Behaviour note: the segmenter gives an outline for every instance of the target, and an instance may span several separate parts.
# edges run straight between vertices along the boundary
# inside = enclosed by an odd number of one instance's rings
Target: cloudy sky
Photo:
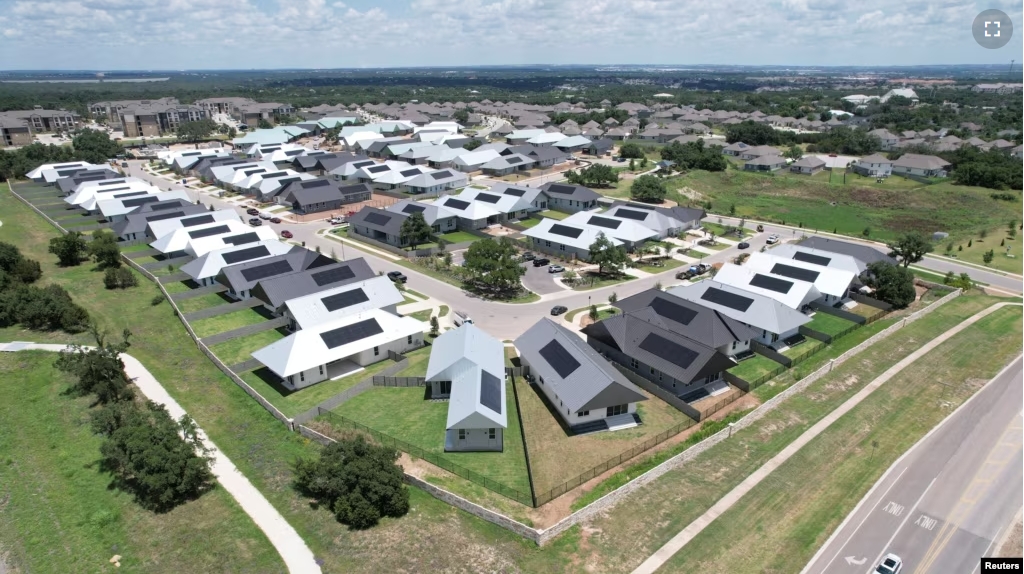
[[[0,0],[0,69],[194,69],[323,68],[529,64],[634,64],[879,65],[994,63],[1022,62],[1022,27],[1008,46],[989,51],[974,43],[970,27],[977,14],[988,7],[1004,10],[1018,27],[1023,25],[1020,0],[991,0],[986,3],[943,0],[487,0],[65,0]]]

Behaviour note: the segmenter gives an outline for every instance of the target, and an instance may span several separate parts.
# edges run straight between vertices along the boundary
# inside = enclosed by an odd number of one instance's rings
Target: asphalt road
[[[974,574],[982,556],[991,556],[997,550],[991,547],[1022,506],[1022,399],[1022,358],[1018,357],[973,398],[909,451],[893,465],[804,570],[803,574],[862,574],[872,571],[886,553],[893,553],[903,558],[905,574]]]

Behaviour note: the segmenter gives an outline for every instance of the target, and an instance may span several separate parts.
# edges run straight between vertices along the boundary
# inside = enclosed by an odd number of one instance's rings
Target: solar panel
[[[287,273],[293,271],[292,267],[289,261],[285,260],[279,260],[273,262],[241,270],[242,276],[248,281],[258,281],[270,277]]]
[[[452,173],[446,170],[444,171],[433,172],[429,174],[433,179],[438,180],[443,179],[448,177],[452,177]]]
[[[367,319],[350,325],[319,334],[327,348],[331,349],[378,334],[383,333],[383,330],[375,319]]]
[[[235,246],[259,241],[259,237],[257,233],[253,232],[248,232],[240,234],[226,237],[223,238],[223,243],[228,244],[235,245]]]
[[[522,158],[512,157],[506,159],[506,163],[514,165],[522,162]]]
[[[772,268],[771,273],[790,278],[808,282],[812,282],[816,281],[820,274],[819,272],[798,267],[777,263]]]
[[[370,173],[377,173],[391,169],[390,168],[390,167],[386,165],[381,165],[379,166],[373,167],[366,169]]]
[[[161,202],[155,203],[149,206],[148,211],[156,211],[175,208],[182,207],[184,203],[180,200],[169,200],[171,201]]]
[[[588,220],[588,224],[602,227],[610,229],[617,229],[622,222],[617,220],[597,216],[593,216]]]
[[[501,380],[488,372],[481,371],[480,404],[499,414],[502,414],[501,401]]]
[[[321,301],[328,312],[331,312],[357,304],[369,301],[369,298],[362,288],[340,293],[322,298]]]
[[[216,235],[223,233],[229,232],[230,228],[226,225],[222,225],[213,227],[189,232],[189,236],[193,239],[201,238]]]
[[[580,363],[556,340],[553,340],[539,350],[541,355],[555,370],[561,378],[565,379],[580,367]]]
[[[554,224],[549,231],[553,234],[574,238],[578,238],[582,234],[582,229],[574,228],[559,224]]]
[[[113,185],[122,184],[126,182],[126,180],[122,178],[112,179],[107,181],[101,182],[96,185],[100,186],[106,186]]]
[[[643,212],[620,208],[615,213],[616,216],[630,219],[635,220],[646,220],[647,214]]]
[[[713,287],[709,287],[702,295],[700,299],[714,303],[742,312],[746,312],[754,301],[752,299],[745,297]]]
[[[300,184],[303,189],[309,189],[327,186],[331,183],[328,180],[318,179],[317,180],[307,181]]]
[[[405,170],[400,172],[401,175],[405,177],[411,177],[419,175],[421,173],[420,170],[416,169],[408,169],[410,170]]]
[[[288,172],[280,171],[276,172],[267,173],[262,176],[262,179],[266,180],[286,176]]]
[[[115,199],[135,197],[141,196],[150,195],[148,192],[142,191],[136,191],[138,192],[132,192],[119,194],[115,194],[113,197]]]
[[[375,164],[375,162],[371,160],[372,161],[363,161],[355,163],[352,164],[354,168],[360,168]]]
[[[445,201],[445,206],[450,207],[461,210],[465,209],[469,206],[468,202],[452,198],[450,198]]]
[[[574,193],[576,188],[571,186],[560,184],[553,184],[548,187],[546,191],[549,193],[562,194],[568,194],[570,195]]]
[[[493,204],[495,204],[501,199],[500,196],[484,193],[479,193],[476,197],[477,200]]]
[[[828,266],[832,262],[830,258],[797,251],[793,255],[793,259],[796,260],[814,264],[824,266]]]
[[[658,357],[684,369],[688,368],[699,355],[699,353],[652,332],[640,343],[639,348],[649,352]]]
[[[187,218],[181,220],[182,227],[191,227],[204,224],[213,223],[215,220],[213,215],[202,215],[200,216]]]
[[[650,305],[657,314],[683,325],[688,325],[699,313],[695,310],[673,302],[661,297],[656,297]]]
[[[762,274],[755,274],[749,283],[751,285],[784,294],[788,293],[794,283]]]
[[[294,156],[303,152],[304,150],[300,149],[298,150],[290,150],[285,152],[286,157],[287,156]]]
[[[109,193],[117,191],[122,191],[131,189],[131,187],[129,186],[122,186],[124,187],[113,188],[107,189],[97,190],[97,193]]]
[[[152,195],[125,200],[122,201],[122,205],[125,207],[135,207],[148,203],[158,202],[158,198]]]
[[[244,249],[223,254],[222,257],[225,263],[229,264],[234,264],[270,255],[268,248],[263,245],[253,247]]]
[[[503,192],[505,195],[509,195],[519,197],[525,196],[526,190],[518,188],[509,188]]]
[[[189,157],[199,155],[203,152],[196,151],[194,152],[187,152],[179,154],[183,157]]]
[[[364,217],[364,221],[370,224],[375,225],[381,226],[386,224],[391,220],[391,216],[381,213],[377,212],[373,212],[368,214]]]
[[[640,209],[651,211],[655,210],[655,207],[651,206],[637,204],[633,203],[628,204],[631,208]]]
[[[344,266],[315,273],[311,275],[311,279],[315,282],[317,286],[322,286],[335,283],[356,277],[350,266]]]
[[[171,212],[157,213],[157,214],[145,217],[144,220],[150,222],[163,220],[173,218],[184,216],[184,212],[179,211],[177,212]]]
[[[420,205],[414,204],[407,204],[402,211],[409,214],[413,213],[424,212],[426,207]]]
[[[247,176],[259,173],[263,173],[266,172],[266,168],[257,168],[255,169],[245,170],[244,169],[243,174]]]

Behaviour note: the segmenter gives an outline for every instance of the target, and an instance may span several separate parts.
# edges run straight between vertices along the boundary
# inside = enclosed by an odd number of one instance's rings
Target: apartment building
[[[33,137],[26,121],[16,118],[0,115],[0,147],[23,146],[33,144]]]
[[[157,137],[173,131],[182,123],[201,120],[208,117],[207,112],[198,106],[183,104],[140,104],[121,109],[117,117],[126,138],[149,137]]]
[[[51,110],[45,109],[40,106],[36,106],[31,110],[17,110],[0,112],[0,118],[5,118],[8,123],[15,124],[21,121],[33,133],[39,133],[72,130],[80,124],[80,118],[75,112],[64,110]]]
[[[115,123],[120,122],[120,115],[122,111],[128,108],[139,106],[177,106],[180,102],[175,98],[169,97],[152,100],[125,100],[97,102],[90,105],[89,111],[95,119],[105,119],[110,122]]]
[[[205,111],[210,116],[217,114],[234,114],[236,109],[256,103],[253,99],[241,97],[217,97],[198,100],[194,104]]]
[[[264,120],[271,124],[276,124],[280,118],[294,114],[296,110],[292,105],[281,103],[250,103],[236,107],[231,114],[236,120],[253,128],[257,127],[260,121]]]

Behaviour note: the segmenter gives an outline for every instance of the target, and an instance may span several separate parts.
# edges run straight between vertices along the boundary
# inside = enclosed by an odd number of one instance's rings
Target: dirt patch
[[[1021,557],[1024,553],[1024,528],[1022,528],[1022,521],[1018,520],[1012,527],[1005,537],[1001,546],[996,556],[1001,557]]]
[[[689,187],[685,186],[676,191],[684,197],[691,200],[696,201],[702,201],[706,199],[706,196],[702,193]]]

